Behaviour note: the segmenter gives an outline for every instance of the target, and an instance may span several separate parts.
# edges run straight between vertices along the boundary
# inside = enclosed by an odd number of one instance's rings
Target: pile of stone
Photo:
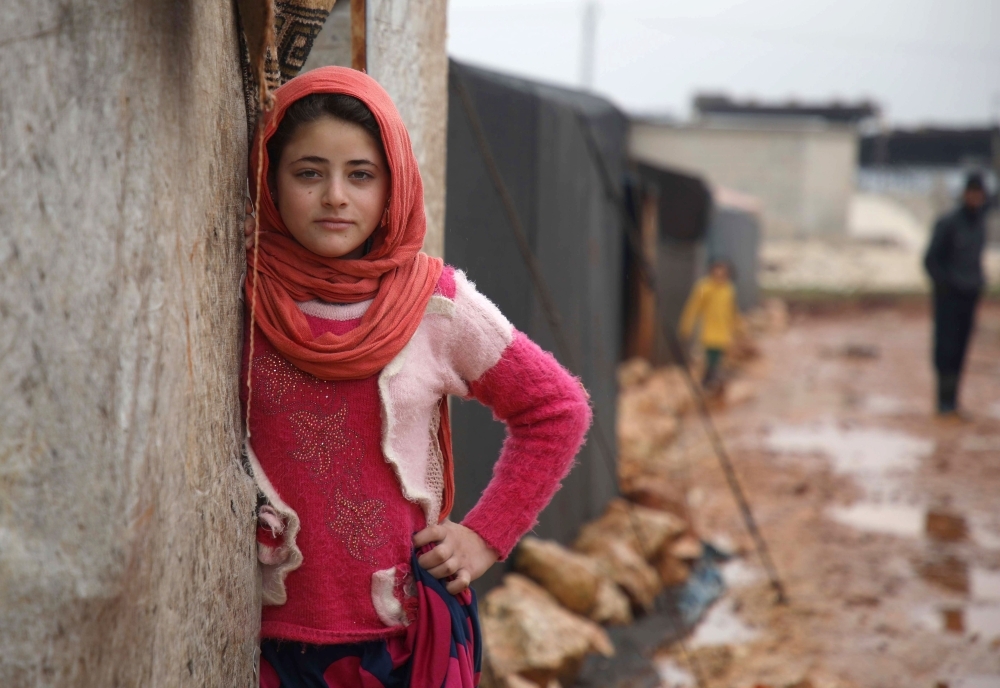
[[[701,556],[701,543],[684,520],[671,512],[641,506],[623,499],[613,500],[600,518],[584,526],[571,549],[554,542],[527,536],[520,544],[514,561],[516,572],[505,577],[502,584],[485,595],[480,611],[486,648],[497,685],[509,687],[532,684],[548,688],[572,684],[587,654],[594,652],[611,657],[615,651],[602,625],[630,624],[635,615],[651,612],[656,596],[667,586],[683,584],[688,578],[691,564]]]
[[[481,602],[480,613],[489,666],[482,683],[487,688],[557,688],[574,683],[587,654],[614,655],[614,648],[603,625],[623,625],[652,610],[655,600],[665,587],[686,583],[694,562],[702,556],[702,544],[691,528],[683,494],[662,470],[667,451],[678,433],[679,417],[694,405],[681,371],[675,368],[652,369],[647,362],[637,359],[623,364],[619,371],[619,470],[623,498],[612,500],[599,518],[584,526],[570,547],[528,536],[521,542],[513,560],[517,573],[507,574],[501,585],[488,592]]]

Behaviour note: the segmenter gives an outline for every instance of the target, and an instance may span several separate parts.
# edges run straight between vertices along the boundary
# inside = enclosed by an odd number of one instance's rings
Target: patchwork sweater
[[[418,329],[403,350],[377,375],[365,380],[321,381],[287,363],[256,331],[248,456],[265,503],[261,506],[258,551],[263,583],[262,636],[319,644],[358,642],[403,633],[409,621],[407,595],[412,534],[440,518],[444,477],[438,434],[440,399],[449,394],[480,400],[507,426],[507,437],[487,489],[462,523],[480,535],[502,560],[530,528],[569,470],[591,420],[588,397],[580,382],[521,333],[459,272],[446,267]],[[300,305],[314,332],[344,333],[358,324],[370,302],[340,306],[313,301]],[[455,463],[489,458],[455,456]],[[250,347],[245,347],[244,380]]]

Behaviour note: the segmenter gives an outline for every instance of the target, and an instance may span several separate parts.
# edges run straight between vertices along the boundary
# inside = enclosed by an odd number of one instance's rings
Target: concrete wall
[[[800,236],[841,235],[845,232],[848,205],[853,188],[856,164],[857,136],[853,131],[834,129],[725,128],[714,126],[669,126],[639,122],[633,124],[630,140],[630,153],[637,160],[700,175],[713,184],[722,185],[757,196],[763,203],[764,236],[770,238],[786,238]]]
[[[433,256],[444,256],[445,173],[447,118],[447,56],[445,50],[447,0],[367,0],[367,47],[368,71],[390,94],[407,126],[423,180],[427,227],[424,249]],[[348,0],[339,0],[314,45],[305,69],[332,64],[350,67],[350,13]]]
[[[239,464],[241,425],[237,396],[241,311],[238,295],[242,268],[241,227],[247,141],[233,3],[224,0],[182,1],[144,0],[9,0],[0,14],[0,298],[0,686],[29,686],[251,686],[260,612],[254,550],[254,489]]]

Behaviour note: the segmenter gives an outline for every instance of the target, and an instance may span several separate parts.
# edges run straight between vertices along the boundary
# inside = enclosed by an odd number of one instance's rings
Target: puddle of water
[[[917,413],[924,411],[922,407],[912,402],[905,401],[896,397],[881,395],[872,395],[864,398],[861,408],[864,413],[872,415],[887,416],[896,416]]]
[[[918,537],[923,534],[925,518],[924,509],[919,507],[898,504],[863,502],[859,502],[846,507],[834,506],[827,510],[828,515],[837,522],[864,531],[908,537]]]
[[[974,566],[971,570],[970,587],[971,598],[978,601],[1000,601],[1000,571],[993,571]]]
[[[725,645],[737,645],[749,642],[757,638],[758,632],[744,623],[737,614],[733,599],[722,599],[713,606],[698,625],[690,641],[690,647],[701,647]]]
[[[868,498],[847,507],[835,506],[827,510],[828,515],[837,522],[864,531],[908,537],[920,537],[926,524],[924,509],[919,505],[899,503],[899,485],[906,474],[917,469],[921,460],[930,456],[934,452],[935,442],[897,431],[875,428],[844,428],[828,420],[817,424],[802,426],[777,426],[770,433],[766,443],[771,450],[786,454],[820,454],[829,461],[834,472],[853,476]],[[882,401],[883,406],[890,406],[890,402]]]
[[[978,641],[989,642],[1000,638],[1000,604],[983,604],[973,603],[971,604],[937,608],[928,606],[911,611],[911,618],[916,626],[932,633],[961,634],[967,637],[978,636]]]
[[[1000,549],[1000,534],[985,525],[978,518],[972,517],[970,530],[972,540],[980,547],[993,550]]]
[[[920,461],[932,454],[935,446],[934,442],[897,431],[875,428],[842,428],[829,420],[818,424],[803,426],[778,426],[772,430],[767,440],[770,449],[779,453],[794,454],[821,454],[829,460],[835,473],[855,475],[864,487],[885,474],[913,471],[918,467]]]
[[[654,661],[654,665],[661,680],[660,688],[691,688],[695,686],[696,682],[694,676],[689,672],[680,666],[670,658],[661,658]]]
[[[981,640],[991,640],[995,638],[1000,638],[1000,605],[990,605],[974,604],[966,607],[964,613],[966,635],[978,635]]]
[[[721,566],[721,572],[727,589],[735,589],[748,587],[762,579],[762,574],[759,568],[748,563],[742,559],[735,559],[726,563]]]

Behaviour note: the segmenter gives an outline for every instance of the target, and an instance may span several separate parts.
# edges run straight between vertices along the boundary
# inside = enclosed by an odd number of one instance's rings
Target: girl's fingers
[[[441,564],[432,568],[426,569],[429,574],[438,579],[446,578],[453,575],[459,571],[460,567],[458,560],[454,556]]]
[[[448,534],[447,529],[440,525],[432,525],[417,533],[413,538],[413,543],[415,548],[419,548],[424,546],[433,542],[440,542],[444,540]]]
[[[460,569],[456,574],[455,580],[448,582],[445,586],[446,590],[451,594],[456,595],[469,588],[471,581],[471,574],[465,569]]]
[[[454,553],[453,549],[448,542],[442,542],[430,551],[418,557],[418,564],[425,569],[429,570],[442,564],[451,558]]]

